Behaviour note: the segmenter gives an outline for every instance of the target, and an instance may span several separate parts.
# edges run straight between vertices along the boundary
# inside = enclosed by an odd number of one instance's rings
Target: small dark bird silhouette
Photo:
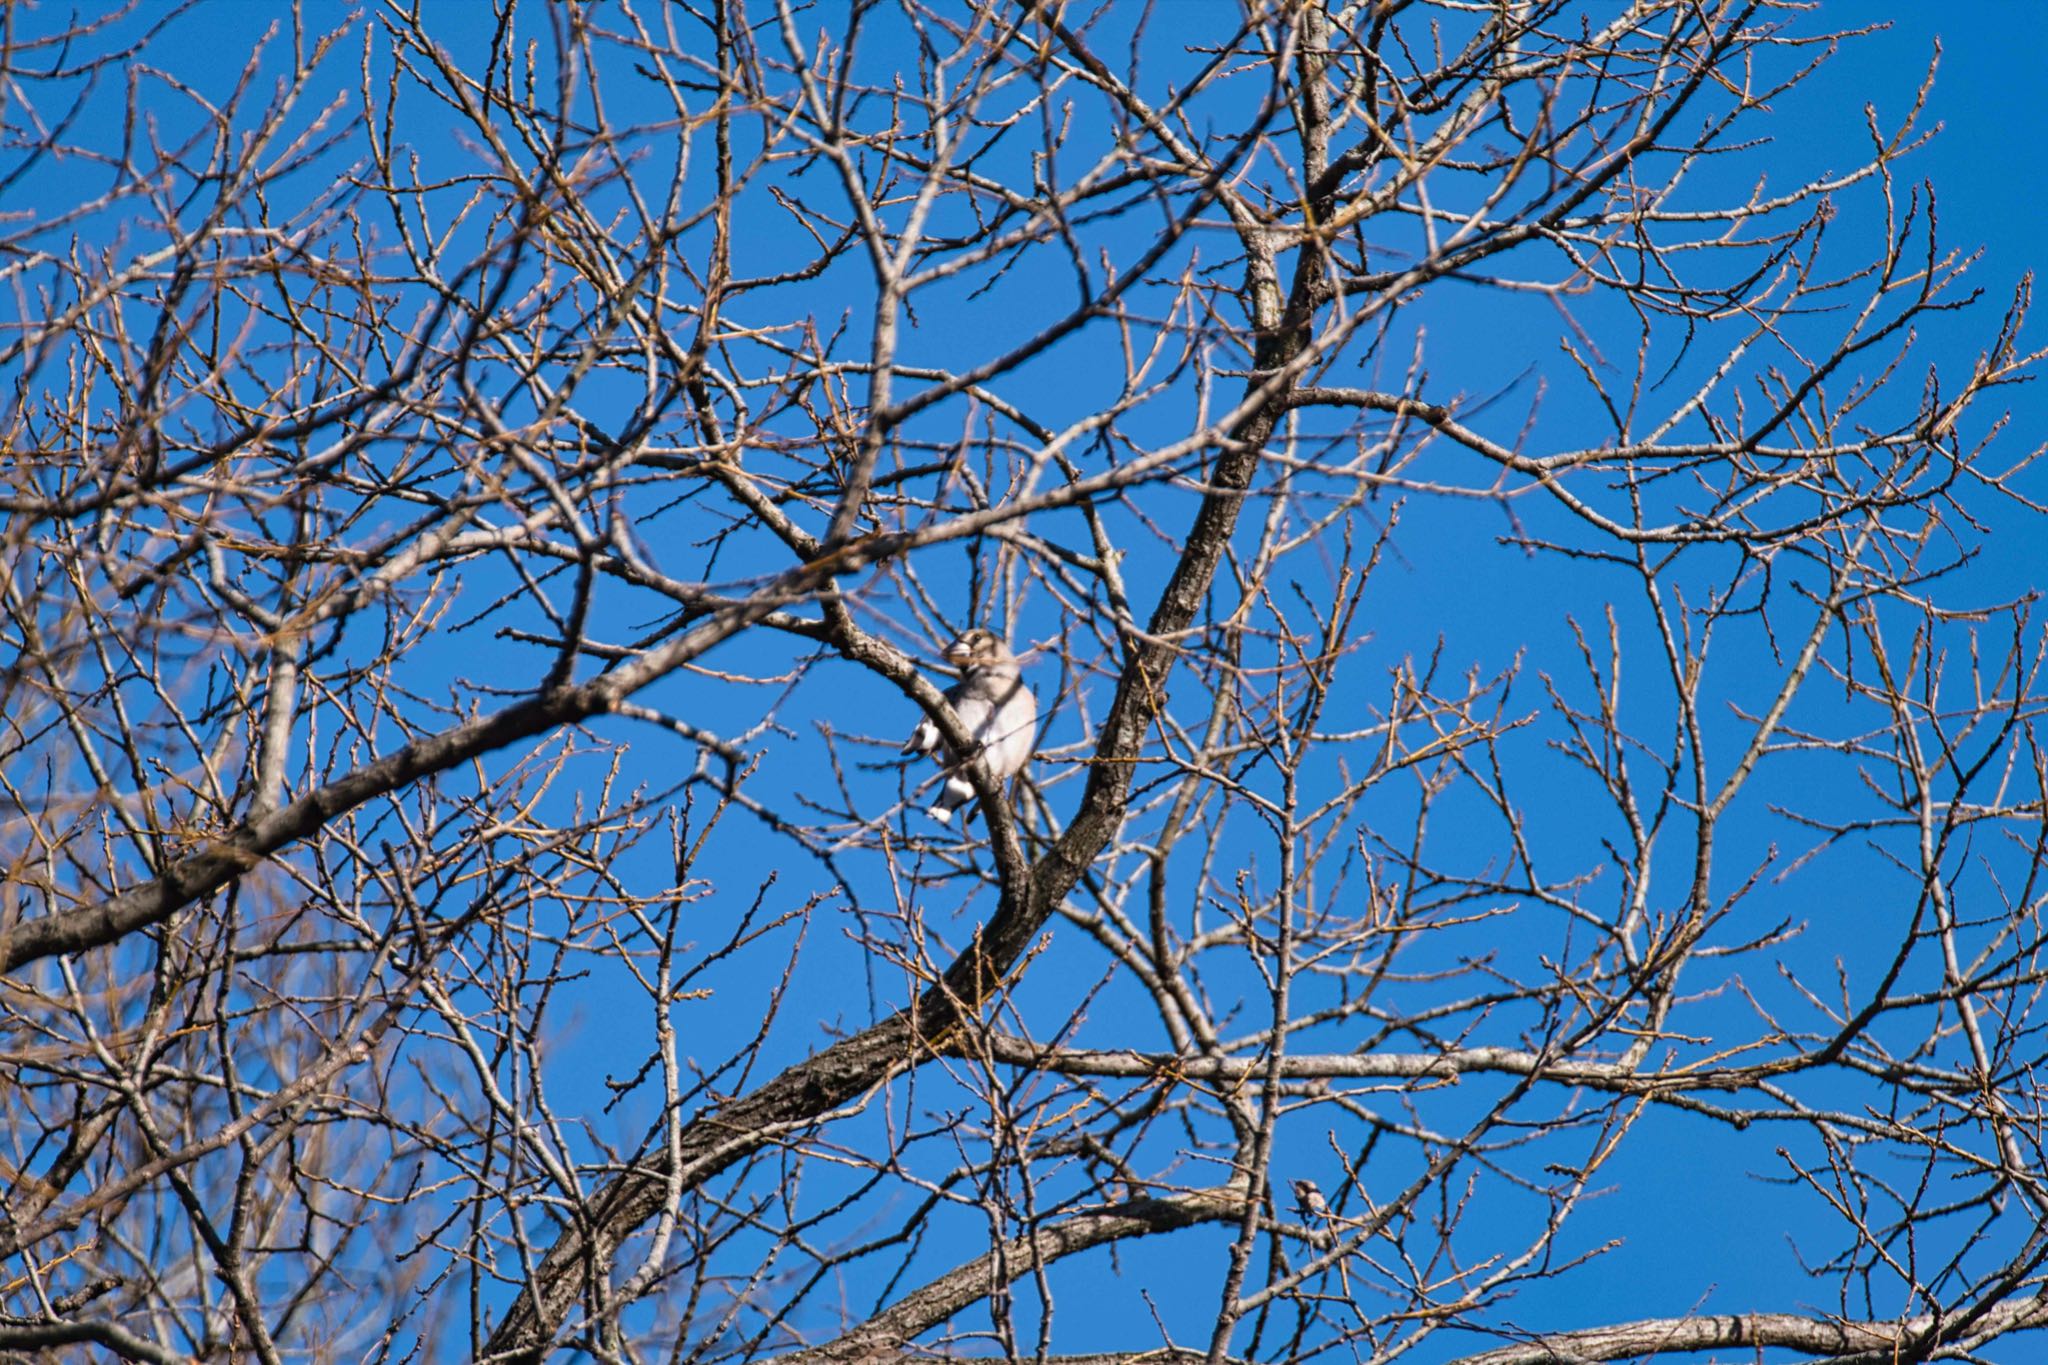
[[[944,695],[978,748],[964,755],[945,745],[936,725],[928,718],[922,721],[903,746],[903,753],[932,753],[945,748],[946,776],[939,794],[927,813],[939,823],[950,823],[953,812],[974,799],[975,791],[964,770],[977,757],[998,785],[1006,782],[1025,767],[1033,746],[1037,722],[1036,698],[1021,680],[1018,662],[1001,638],[986,629],[968,629],[944,649],[943,658],[962,670],[960,678]]]

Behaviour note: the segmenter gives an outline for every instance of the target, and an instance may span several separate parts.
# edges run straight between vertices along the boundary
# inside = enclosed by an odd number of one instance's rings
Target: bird
[[[1313,1180],[1304,1178],[1293,1180],[1292,1187],[1296,1202],[1296,1210],[1303,1222],[1312,1224],[1326,1221],[1330,1215],[1330,1210],[1325,1196]]]
[[[941,657],[961,670],[960,679],[943,695],[978,748],[962,755],[946,743],[933,719],[925,717],[902,746],[905,754],[942,753],[946,768],[942,789],[926,813],[940,824],[950,824],[954,811],[974,800],[975,792],[964,768],[978,757],[990,777],[1000,786],[1023,769],[1031,755],[1037,724],[1037,706],[1033,694],[1022,682],[1018,662],[1002,638],[987,629],[969,628],[947,645]]]

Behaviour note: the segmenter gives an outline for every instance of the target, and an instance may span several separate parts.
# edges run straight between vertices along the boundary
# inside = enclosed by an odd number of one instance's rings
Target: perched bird
[[[1331,1216],[1326,1198],[1312,1179],[1294,1179],[1292,1186],[1296,1201],[1296,1211],[1304,1223],[1313,1224],[1325,1221]]]
[[[1024,768],[1032,750],[1037,722],[1036,700],[1021,680],[1018,662],[1002,639],[986,629],[968,629],[946,647],[942,657],[961,670],[960,679],[944,694],[968,735],[978,743],[975,751],[963,755],[945,744],[936,724],[926,717],[903,745],[903,753],[932,753],[943,749],[947,772],[940,793],[927,813],[939,823],[950,823],[953,812],[974,799],[975,791],[964,770],[977,757],[999,786]]]

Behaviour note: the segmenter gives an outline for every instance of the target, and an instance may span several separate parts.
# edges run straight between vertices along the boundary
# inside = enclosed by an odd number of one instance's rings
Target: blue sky
[[[2048,217],[2035,166],[2048,139],[2048,5],[1984,0],[1965,6],[1839,4],[1822,19],[1892,20],[1892,28],[1857,39],[1759,126],[1775,140],[1729,174],[1790,183],[1858,159],[1868,102],[1888,129],[1905,113],[1939,34],[1945,49],[1929,108],[1942,130],[1904,169],[1936,183],[1944,238],[1984,247],[1973,277],[1987,297],[1967,326],[1932,326],[1921,359],[1956,369],[2023,274],[2048,257]],[[1509,1318],[1566,1327],[1662,1313],[1818,1307],[1785,1242],[1821,1227],[1749,1212],[1798,1206],[1758,1201],[1759,1177],[1778,1175],[1772,1133],[1730,1134],[1695,1118],[1659,1112],[1607,1167],[1613,1190],[1576,1216],[1565,1245],[1579,1252],[1624,1237],[1626,1250],[1518,1299]],[[1569,620],[1593,627],[1611,605],[1638,647],[1644,626],[1623,584],[1603,568],[1527,557],[1499,543],[1511,524],[1497,507],[1413,507],[1369,599],[1351,704],[1368,711],[1388,669],[1440,647],[1449,670],[1501,671],[1524,649],[1534,661],[1523,704],[1536,705],[1533,669],[1564,671],[1574,655]],[[1420,312],[1441,388],[1498,395],[1491,411],[1509,432],[1530,411],[1539,443],[1581,440],[1592,411],[1554,360],[1562,325],[1547,304],[1502,304],[1486,290],[1445,289]],[[822,726],[848,737],[849,784],[872,811],[889,807],[901,778],[878,761],[916,717],[902,695],[846,665],[820,664],[777,714],[755,790],[780,797],[821,794]],[[606,1080],[632,1071],[645,1052],[646,1007],[620,972],[600,968],[560,991],[552,1094],[596,1134],[578,1152],[639,1138],[653,1113],[645,1097],[605,1114]],[[1199,1232],[1124,1251],[1119,1282],[1104,1288],[1105,1256],[1083,1258],[1054,1272],[1068,1312],[1110,1347],[1150,1344],[1140,1290],[1180,1329],[1200,1324],[1221,1266],[1221,1233]],[[766,1058],[787,1061],[901,1003],[906,983],[856,950],[845,896],[828,896]],[[1816,877],[1759,891],[1744,921],[1810,920],[1815,927],[1789,961],[1822,977],[1837,959],[1857,973],[1885,941],[1860,931],[1857,916],[1884,917],[1884,880],[1870,858],[1844,850]],[[1026,1018],[1056,1022],[1088,1000],[1081,1042],[1127,1039],[1145,1005],[1126,981],[1090,1001],[1105,959],[1063,927],[1017,997]],[[1032,320],[1025,305],[1051,285],[1020,274],[971,299],[967,287],[925,301],[905,357],[941,359]],[[676,1008],[685,1051],[710,1064],[750,1035],[793,930],[718,975],[715,1002]],[[2048,567],[2036,523],[1993,505],[1988,550],[1955,585],[1962,598],[1996,601],[2038,585]],[[154,60],[203,85],[233,81],[217,58],[224,34],[258,29],[269,7],[221,2],[204,6],[167,30]],[[710,943],[787,849],[737,814],[702,869],[728,889],[704,910]],[[477,629],[422,656],[421,691],[523,676],[536,654]],[[1080,744],[1084,699],[1063,694],[1058,617],[1041,593],[1024,601],[1020,630],[1050,648],[1029,674],[1055,719],[1048,745]],[[739,694],[720,679],[676,677],[651,690],[649,701],[731,733],[753,723],[773,688]],[[1569,778],[1528,806],[1531,833],[1558,865],[1597,864],[1601,851]],[[1105,343],[1024,371],[1046,416],[1085,413],[1108,373]],[[689,757],[648,727],[615,721],[591,727],[603,739],[630,743],[629,778],[657,791],[681,780]],[[1325,1132],[1355,1149],[1362,1135],[1317,1112],[1284,1133],[1276,1175],[1330,1174]],[[957,946],[993,900],[953,882],[924,893],[927,925]],[[927,581],[952,625],[973,619],[971,548],[933,555]],[[2014,461],[2048,429],[2041,393],[2031,386],[1996,395],[2015,415],[1997,463]],[[1738,844],[1724,877],[1738,877],[1764,846],[1789,837],[1760,799],[1730,822]],[[898,644],[930,651],[911,604],[881,582],[861,602],[864,623],[895,622]],[[737,641],[712,662],[771,674],[807,653],[782,637]],[[593,626],[606,639],[637,637],[656,617],[649,601],[611,601]],[[782,216],[765,214],[741,245],[761,265],[801,242]],[[785,862],[767,906],[787,910],[824,887],[818,866]],[[817,285],[819,313],[859,312],[866,293],[851,267]],[[668,874],[666,841],[652,837],[614,870],[650,886]],[[1556,923],[1502,930],[1504,951],[1534,955],[1556,947]],[[942,1079],[924,1075],[900,1088],[910,1110],[959,1102]],[[1167,565],[1156,549],[1127,566],[1142,613]],[[1855,191],[1833,230],[1851,244],[1870,233],[1870,195]],[[1754,679],[1730,676],[1716,696],[1754,706],[1776,679],[1760,661]],[[469,150],[440,136],[428,105],[408,138],[456,164]],[[735,549],[718,571],[734,578],[778,565],[776,547]],[[1476,1080],[1433,1112],[1447,1126],[1501,1087]],[[954,1250],[970,1255],[979,1229],[957,1211],[927,1268]],[[511,577],[485,565],[462,585],[466,609],[487,602]],[[1471,1228],[1514,1235],[1542,1210],[1533,1198]],[[1057,804],[1078,791],[1077,769],[1046,763],[1039,775]],[[459,45],[486,12],[455,6],[434,15]],[[1184,523],[1192,496],[1172,492],[1150,508],[1164,525]],[[1449,849],[1483,860],[1493,836],[1451,833]],[[689,548],[653,545],[664,568],[696,573]],[[1735,1019],[1743,1009],[1731,991],[1693,1017]],[[633,401],[629,382],[597,380],[584,391]],[[1397,824],[1406,798],[1391,793],[1371,810]],[[1375,1169],[1398,1181],[1406,1159],[1388,1147]],[[813,1177],[812,1199],[854,1176],[829,1171]],[[1075,517],[1053,515],[1043,529],[1080,540]],[[873,1115],[841,1130],[847,1141],[874,1137]],[[1744,979],[1758,993],[1785,999],[1784,981]],[[1542,772],[1544,732],[1536,731],[1523,757]],[[1652,694],[1634,719],[1653,728],[1663,702]],[[1824,805],[1852,794],[1833,788],[1797,794]],[[884,1224],[911,1203],[907,1194],[875,1212]],[[1796,790],[1802,769],[1788,758],[1782,781]],[[1216,260],[1231,249],[1217,240],[1195,244]],[[1156,22],[1149,40],[1170,48],[1174,35]],[[1162,440],[1182,413],[1163,403]],[[1546,529],[1560,519],[1538,507],[1530,523]],[[1362,519],[1375,528],[1388,509],[1375,502]],[[921,433],[941,442],[950,414]]]

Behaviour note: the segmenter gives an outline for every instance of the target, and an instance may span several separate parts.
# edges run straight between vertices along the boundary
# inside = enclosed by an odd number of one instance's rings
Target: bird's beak
[[[964,665],[971,661],[971,649],[961,641],[956,640],[948,645],[942,653],[942,657],[948,662],[955,665]]]

